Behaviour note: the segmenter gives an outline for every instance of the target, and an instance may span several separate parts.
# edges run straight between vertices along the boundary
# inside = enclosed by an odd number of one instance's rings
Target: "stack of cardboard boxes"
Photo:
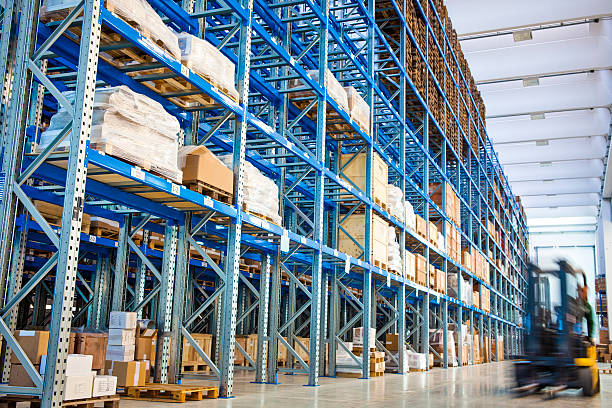
[[[145,384],[150,372],[150,364],[149,360],[145,360],[135,361],[137,315],[133,312],[122,312],[114,311],[110,313],[108,343],[106,354],[105,372],[109,375],[117,376],[117,385],[121,387],[134,386],[141,386]]]
[[[111,375],[97,375],[94,365],[94,354],[69,354],[66,358],[64,400],[69,401],[112,395],[116,394],[117,378]],[[21,330],[16,332],[16,339],[20,346],[41,376],[45,374],[49,335],[49,331]],[[34,383],[14,353],[11,357],[11,370],[9,380],[9,386],[33,387]],[[74,349],[76,343],[74,339],[69,348]],[[77,336],[71,336],[72,340]]]

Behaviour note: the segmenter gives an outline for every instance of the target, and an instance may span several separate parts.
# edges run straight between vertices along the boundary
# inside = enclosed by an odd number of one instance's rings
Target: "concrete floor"
[[[404,375],[386,374],[382,377],[366,380],[347,378],[321,378],[319,387],[307,387],[302,385],[307,381],[304,375],[279,375],[280,385],[263,385],[250,383],[251,375],[238,372],[234,385],[235,398],[229,399],[206,400],[181,404],[182,408],[203,407],[280,407],[299,408],[306,407],[329,408],[366,407],[502,407],[523,408],[530,406],[537,407],[612,407],[612,375],[602,375],[602,391],[599,396],[591,398],[583,398],[578,391],[564,391],[558,399],[544,402],[541,396],[531,396],[518,399],[509,396],[507,389],[512,386],[512,377],[511,362],[502,362],[444,370],[438,367],[427,373],[412,373]],[[141,401],[122,400],[121,408],[137,408],[178,407],[178,405]],[[197,382],[189,380],[184,383]]]

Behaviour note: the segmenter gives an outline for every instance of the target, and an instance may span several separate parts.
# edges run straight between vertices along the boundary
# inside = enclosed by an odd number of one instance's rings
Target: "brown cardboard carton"
[[[137,337],[135,344],[135,351],[134,360],[144,360],[151,361],[154,357],[155,353],[154,342],[155,339],[151,337]]]
[[[47,354],[47,349],[49,337],[49,331],[20,330],[16,332],[15,338],[29,359],[34,364],[40,364],[41,356]],[[21,363],[13,352],[11,358],[11,363],[16,364]]]
[[[123,387],[130,386],[145,386],[147,363],[140,361],[129,361],[125,362],[119,361],[113,361],[107,360],[105,363],[105,374],[115,376],[117,377],[117,386]]]
[[[99,370],[104,369],[106,358],[106,350],[108,339],[107,333],[93,332],[77,332],[75,335],[75,354],[83,354],[92,355],[93,357],[92,370]]]
[[[16,364],[12,363],[11,366],[9,380],[9,386],[14,386],[33,387],[35,386],[25,369],[21,364]],[[39,365],[34,365],[35,369],[39,372]]]
[[[199,146],[185,156],[185,163],[183,169],[183,185],[192,184],[199,181],[221,190],[229,194],[233,194],[233,173],[211,152],[205,146]]]
[[[396,333],[388,333],[386,334],[385,343],[385,347],[390,351],[398,351],[399,349],[399,335]]]

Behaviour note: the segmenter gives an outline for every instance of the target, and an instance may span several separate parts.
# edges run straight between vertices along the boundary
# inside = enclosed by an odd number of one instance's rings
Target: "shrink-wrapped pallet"
[[[199,38],[187,33],[182,33],[178,35],[178,40],[181,53],[181,62],[195,72],[201,76],[228,95],[236,100],[238,99],[238,92],[235,87],[235,64],[231,61],[217,48],[206,40]]]
[[[326,86],[327,93],[344,111],[348,113],[350,112],[348,99],[347,94],[345,90],[340,83],[335,77],[331,70],[326,68],[325,72]],[[307,72],[313,80],[317,81],[319,73],[318,70],[311,70]]]
[[[146,37],[170,53],[174,58],[179,59],[181,55],[176,34],[162,21],[162,19],[146,0],[106,0],[103,3],[106,8],[118,17],[124,20]],[[41,8],[41,21],[57,20],[65,18],[70,11],[80,3],[80,0],[45,0]]]
[[[405,221],[405,225],[413,230],[416,230],[416,221],[417,223],[416,215],[413,208],[412,204],[408,201],[405,201],[404,203]]]
[[[243,204],[246,210],[266,217],[276,224],[281,225],[281,218],[279,214],[279,194],[277,185],[270,179],[261,173],[254,165],[247,161],[244,162]],[[232,167],[232,155],[228,154],[218,157],[224,165],[231,169]]]
[[[370,128],[370,107],[355,88],[351,86],[344,88],[346,92],[348,100],[348,104],[350,116],[365,132],[369,134]]]
[[[144,95],[136,93],[124,86],[99,89],[95,91],[90,143],[92,148],[122,159],[146,170],[150,170],[176,182],[181,182],[182,173],[177,164],[179,123],[177,119],[165,111],[162,105]],[[42,150],[56,137],[72,118],[72,113],[62,107],[51,119],[49,128],[42,135],[38,149]],[[68,135],[57,147],[68,148],[70,139]],[[71,103],[75,96],[73,90],[63,93]]]
[[[388,226],[388,248],[387,252],[388,260],[388,269],[397,273],[401,275],[402,273],[402,261],[400,253],[400,247],[397,241],[395,228],[392,226]]]
[[[387,200],[388,212],[393,216],[399,220],[403,222],[404,212],[404,205],[403,194],[400,188],[391,184],[387,184]]]

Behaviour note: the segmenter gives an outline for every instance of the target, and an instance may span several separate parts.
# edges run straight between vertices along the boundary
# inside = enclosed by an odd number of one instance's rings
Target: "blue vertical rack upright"
[[[232,397],[235,369],[253,371],[257,382],[278,383],[278,373],[304,373],[306,385],[318,385],[320,375],[335,376],[337,350],[345,351],[352,327],[376,327],[376,339],[364,330],[364,342],[386,351],[385,334],[399,332],[398,346],[435,355],[445,368],[452,362],[429,344],[431,336],[441,330],[445,351],[451,323],[462,339],[464,323],[469,321],[472,334],[478,329],[481,351],[485,336],[492,345],[503,337],[504,359],[522,350],[522,323],[528,236],[525,221],[484,129],[484,121],[440,4],[434,0],[336,1],[217,0],[176,3],[170,0],[148,0],[173,30],[198,35],[214,45],[235,64],[237,100],[197,74],[112,12],[108,2],[85,0],[57,21],[40,21],[38,0],[9,0],[3,3],[0,61],[2,73],[2,223],[0,242],[0,334],[33,380],[31,388],[0,384],[0,393],[41,396],[44,407],[61,406],[65,359],[72,322],[104,330],[109,310],[129,310],[156,321],[159,335],[155,381],[173,382],[190,374],[182,371],[180,345],[188,341],[218,381],[221,396]],[[124,85],[161,103],[181,123],[181,143],[205,145],[216,154],[231,153],[235,183],[232,201],[205,195],[94,149],[89,142],[95,87]],[[424,284],[415,283],[372,258],[375,218],[395,227],[403,260],[407,253],[419,254],[447,276],[453,272],[492,294],[490,312],[461,298],[461,278],[455,295],[435,288],[428,272]],[[446,235],[450,226],[459,230],[461,246],[485,257],[491,278],[485,281],[433,243],[436,238],[427,221],[425,237],[418,234],[373,195],[372,169],[379,157],[388,169],[388,182],[400,188],[419,216],[437,223]],[[251,163],[279,187],[280,225],[243,207],[245,163]],[[46,372],[42,377],[15,340],[14,331],[25,325],[51,327]],[[328,71],[344,86],[354,86],[370,107],[369,127],[359,123],[330,94]],[[73,113],[73,121],[43,152],[32,154],[40,133],[61,105]],[[111,220],[119,225],[116,237],[81,233],[83,213]],[[460,200],[461,226],[448,216],[445,199],[440,207],[430,197],[430,185],[438,185],[444,198],[451,189]],[[359,187],[346,177],[341,157],[365,155],[365,187]],[[36,207],[34,200],[63,206],[62,216],[56,226],[49,223]],[[355,213],[364,217],[361,242],[340,225]],[[362,255],[351,256],[338,250],[340,230],[357,244]],[[370,376],[369,353],[353,360],[365,379]],[[204,350],[193,334],[204,332],[213,334],[212,350]],[[249,351],[236,335],[257,335],[256,349]],[[463,359],[463,347],[458,347],[458,363],[475,362],[473,343],[469,359]],[[507,238],[503,246],[488,227],[488,221]],[[3,382],[8,381],[11,363],[4,353]],[[65,138],[70,138],[70,150],[53,149]],[[158,83],[182,83],[182,88],[169,91]],[[61,92],[75,90],[74,104]],[[163,237],[163,247],[154,246],[152,237]],[[399,367],[405,367],[404,354],[398,353]],[[241,355],[245,366],[233,364]]]

